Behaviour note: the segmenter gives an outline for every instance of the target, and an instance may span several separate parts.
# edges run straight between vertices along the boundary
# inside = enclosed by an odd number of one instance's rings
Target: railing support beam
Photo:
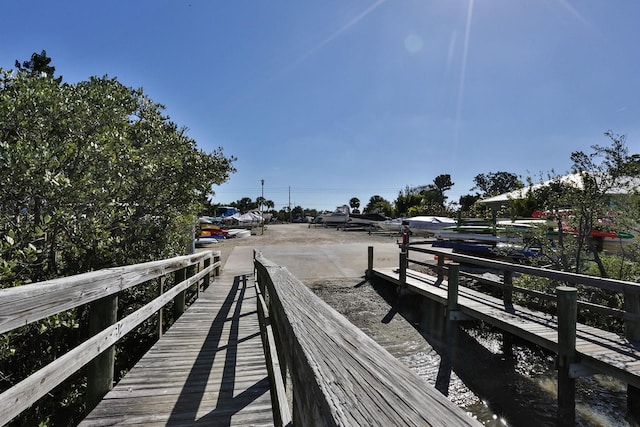
[[[407,254],[406,250],[399,253],[399,277],[398,296],[401,297],[405,291],[406,285],[406,281],[407,259]]]
[[[92,360],[88,366],[87,391],[87,404],[88,408],[94,408],[100,401],[105,394],[112,389],[114,378],[115,354],[115,346],[110,346],[100,354]],[[118,294],[113,294],[92,303],[90,307],[89,322],[89,330],[91,337],[117,322]]]
[[[575,425],[575,379],[571,374],[571,366],[577,362],[576,351],[577,294],[577,289],[572,287],[562,286],[556,288],[558,303],[558,354],[557,358],[558,380],[558,425],[567,426]]]
[[[174,297],[174,320],[176,320],[185,312],[186,308],[186,299],[185,297],[186,291],[183,291]],[[187,276],[187,268],[179,269],[175,274],[175,285],[185,280]]]

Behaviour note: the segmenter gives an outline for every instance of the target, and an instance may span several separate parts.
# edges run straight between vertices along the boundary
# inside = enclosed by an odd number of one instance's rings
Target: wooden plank
[[[269,378],[272,384],[272,403],[274,411],[274,420],[278,426],[292,426],[292,413],[289,406],[286,390],[283,378],[275,339],[268,315],[268,309],[259,285],[256,282],[255,289],[258,300],[257,302],[258,314],[264,351]]]
[[[97,334],[6,391],[0,394],[0,425],[3,425],[12,419],[97,356],[116,343],[125,335],[152,316],[178,293],[194,284],[210,271],[204,269],[202,272],[175,286],[165,293],[128,316]]]
[[[0,334],[64,311],[80,306],[139,284],[149,281],[198,262],[200,259],[215,255],[209,251],[169,259],[122,267],[110,268],[69,277],[57,279],[10,288],[0,289]],[[218,263],[213,263],[214,270]]]
[[[225,277],[224,272],[222,277],[200,294],[199,298],[134,367],[104,398],[100,404],[82,421],[81,426],[122,425],[167,426],[189,426],[199,424],[219,426],[274,425],[266,366],[259,329],[255,292],[243,277]]]
[[[261,281],[266,274],[269,278],[268,293],[272,325],[281,341],[278,345],[284,352],[291,379],[295,405],[294,424],[307,426],[322,425],[351,425],[386,426],[397,425],[444,426],[480,425],[478,423],[389,353],[363,332],[355,327],[302,284],[285,269],[270,263],[258,255],[256,266]]]
[[[557,352],[558,339],[557,330],[557,320],[555,316],[514,305],[512,311],[506,312],[503,301],[468,288],[459,287],[458,308],[461,312],[492,325],[553,352]],[[636,387],[640,387],[640,348],[619,335],[582,324],[577,324],[576,350],[580,359],[592,369],[618,378]],[[407,276],[407,289],[429,298],[442,304],[446,304],[446,280],[435,287],[436,277],[412,271]],[[397,283],[399,274],[392,268],[374,268],[371,274],[393,283]]]
[[[617,280],[555,270],[513,263],[443,251],[439,249],[433,249],[411,245],[408,250],[423,253],[432,254],[445,257],[456,262],[465,263],[490,268],[494,270],[508,271],[548,278],[562,282],[590,286],[618,292],[626,292],[634,294],[640,294],[640,284],[634,282]]]

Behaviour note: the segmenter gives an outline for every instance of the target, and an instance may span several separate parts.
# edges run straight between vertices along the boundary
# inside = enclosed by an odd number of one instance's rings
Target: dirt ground
[[[402,358],[406,356],[406,343],[409,342],[427,352],[432,350],[424,345],[424,341],[405,318],[395,312],[394,306],[395,293],[393,289],[385,289],[367,282],[363,276],[332,279],[302,280],[312,291],[380,344],[388,348],[397,357]],[[212,249],[220,251],[224,270],[224,264],[235,246],[286,245],[296,244],[307,245],[311,244],[326,245],[363,242],[368,243],[397,243],[401,236],[393,233],[373,232],[351,230],[345,231],[334,228],[302,224],[277,224],[267,226],[263,235],[261,229],[255,230],[257,233],[245,238],[223,240]]]
[[[223,267],[234,247],[239,246],[254,246],[304,244],[316,244],[320,245],[361,242],[371,242],[390,243],[397,242],[400,237],[397,233],[369,232],[355,229],[349,230],[336,229],[335,227],[327,227],[305,224],[271,224],[266,226],[262,235],[262,228],[253,229],[251,237],[241,238],[235,238],[222,240],[216,245],[206,249],[217,250],[221,251],[221,259]]]
[[[436,356],[415,358],[416,352],[433,355],[434,351],[414,328],[409,313],[397,313],[395,305],[395,288],[381,284],[374,284],[365,280],[364,276],[333,279],[302,280],[313,292],[364,332],[413,369],[424,369],[425,360]],[[287,245],[295,244],[306,245],[312,244],[327,245],[346,243],[396,243],[402,238],[398,234],[378,232],[369,233],[365,231],[344,231],[333,228],[301,224],[278,224],[267,226],[263,236],[259,228],[256,234],[246,238],[223,240],[213,250],[220,250],[223,267],[233,249],[238,246]]]
[[[361,274],[352,277],[300,280],[330,306],[341,314],[413,371],[448,396],[450,400],[470,413],[484,425],[490,427],[509,425],[530,425],[529,420],[537,420],[536,425],[553,425],[555,420],[548,404],[554,401],[553,395],[539,389],[538,383],[546,384],[546,378],[553,378],[556,372],[551,368],[547,373],[540,367],[540,379],[533,381],[528,374],[521,377],[520,371],[530,372],[530,367],[547,366],[548,361],[545,355],[525,346],[515,346],[513,360],[518,361],[518,369],[513,368],[511,358],[505,358],[495,349],[500,347],[501,335],[490,331],[468,329],[461,336],[459,352],[473,362],[447,370],[442,356],[448,349],[440,337],[418,329],[418,307],[405,297],[402,304],[398,305],[395,287],[382,283],[370,283]],[[365,231],[346,231],[303,224],[277,224],[267,226],[263,235],[260,228],[250,237],[220,241],[213,249],[221,252],[223,267],[236,246],[251,246],[256,247],[278,245],[335,245],[353,243],[398,243],[402,236],[385,233],[369,233]],[[615,422],[598,423],[582,422],[577,425],[628,425],[623,419],[626,400],[623,392],[621,397],[608,397],[606,401],[617,402],[600,411],[622,415],[609,418]],[[590,382],[585,389],[595,397],[609,390],[598,386],[595,393]],[[600,408],[594,402],[591,407]],[[503,423],[506,418],[512,422]]]

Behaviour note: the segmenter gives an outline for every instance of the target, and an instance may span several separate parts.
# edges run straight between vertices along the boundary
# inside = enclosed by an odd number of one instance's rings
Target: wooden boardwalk
[[[459,285],[458,292],[458,310],[466,316],[483,321],[556,353],[558,349],[558,328],[557,317],[518,306],[506,307],[503,301]],[[610,375],[636,387],[640,387],[640,346],[631,343],[620,335],[577,323],[576,349],[580,364],[573,367],[573,375],[578,376],[599,373]],[[447,281],[437,284],[438,278],[407,269],[406,288],[447,306]],[[374,275],[397,285],[400,283],[399,272],[396,268],[373,268]]]
[[[256,308],[256,294],[253,285],[253,260],[249,257],[238,268],[228,269],[213,283],[136,365],[105,397],[80,425],[87,426],[125,425],[156,426],[266,426],[274,424],[268,378]]]

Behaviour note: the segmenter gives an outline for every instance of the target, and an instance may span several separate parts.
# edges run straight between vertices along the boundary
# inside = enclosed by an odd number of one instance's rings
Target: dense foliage
[[[6,288],[113,266],[131,264],[184,254],[191,237],[191,229],[205,196],[212,192],[212,186],[224,182],[234,170],[232,157],[226,157],[220,148],[209,154],[198,149],[194,140],[163,114],[163,106],[155,103],[140,89],[125,87],[114,78],[96,77],[74,84],[61,84],[44,52],[19,65],[18,71],[0,70],[0,245],[0,288]],[[75,345],[82,338],[88,310],[84,309],[61,314],[2,336],[0,343],[0,387],[4,390]],[[84,379],[80,376],[53,394],[49,400],[40,403],[16,422],[25,425],[66,425],[78,415]],[[130,303],[132,299],[146,299],[157,290],[142,290],[135,295],[121,295],[121,305]],[[134,349],[140,340],[135,335],[149,335],[143,331],[134,333]],[[56,406],[64,409],[52,415]]]

